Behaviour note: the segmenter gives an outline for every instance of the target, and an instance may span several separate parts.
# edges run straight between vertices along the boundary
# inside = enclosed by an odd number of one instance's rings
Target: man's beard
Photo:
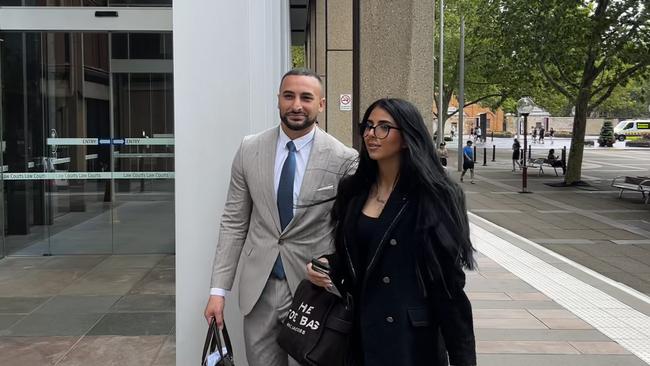
[[[280,116],[280,117],[283,124],[288,128],[294,131],[300,131],[306,129],[310,127],[316,122],[316,118],[310,120],[308,116],[304,116],[304,119],[300,122],[295,122],[289,121],[288,116],[287,118],[288,113],[286,114]]]

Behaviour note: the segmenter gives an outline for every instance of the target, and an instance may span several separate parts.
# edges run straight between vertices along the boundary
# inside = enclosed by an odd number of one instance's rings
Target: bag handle
[[[233,349],[232,345],[227,329],[225,322],[224,321],[222,332],[223,337],[224,341],[228,354],[232,357],[234,357]]]
[[[212,353],[214,350],[214,346],[212,341],[214,337],[214,330],[213,323],[215,323],[215,319],[211,317],[210,323],[204,344],[201,360],[203,366],[204,365],[206,364],[206,359],[207,355]]]
[[[202,356],[202,362],[204,363],[206,359],[207,355],[214,353],[216,349],[216,351],[223,359],[223,348],[221,340],[221,335],[217,326],[214,318],[212,318],[209,326],[204,345]],[[224,322],[222,331],[223,335],[223,339],[226,347],[227,353],[230,357],[234,357],[231,340],[230,339],[225,322]]]

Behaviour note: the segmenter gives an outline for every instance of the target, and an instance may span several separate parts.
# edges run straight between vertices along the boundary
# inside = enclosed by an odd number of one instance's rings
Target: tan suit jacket
[[[306,277],[306,264],[314,257],[334,252],[330,213],[332,202],[306,207],[301,206],[335,197],[339,180],[354,163],[357,153],[317,127],[293,219],[281,233],[274,181],[274,171],[277,141],[280,127],[278,126],[255,135],[246,137],[233,160],[230,185],[222,217],[212,276],[212,287],[231,290],[238,265],[241,272],[239,287],[239,302],[241,311],[247,316],[257,302],[268,279],[277,256],[281,255],[288,283],[293,294],[302,279]]]

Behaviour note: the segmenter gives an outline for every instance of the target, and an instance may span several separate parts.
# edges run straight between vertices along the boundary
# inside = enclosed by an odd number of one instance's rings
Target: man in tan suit
[[[223,312],[226,293],[232,288],[238,266],[241,273],[239,287],[239,305],[244,317],[244,335],[248,362],[252,366],[284,366],[295,363],[277,344],[276,339],[280,329],[280,321],[285,318],[294,293],[300,281],[306,277],[306,264],[314,257],[333,252],[333,239],[330,218],[331,201],[323,202],[335,196],[338,182],[353,164],[357,156],[356,151],[347,147],[320,129],[315,123],[325,104],[321,81],[318,75],[307,69],[293,69],[283,76],[278,97],[281,125],[244,139],[233,161],[230,184],[222,218],[213,271],[211,295],[205,311],[206,320],[214,316],[219,326],[223,323]]]

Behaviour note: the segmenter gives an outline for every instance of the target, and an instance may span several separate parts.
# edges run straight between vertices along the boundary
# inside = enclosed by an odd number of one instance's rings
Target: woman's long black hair
[[[399,179],[407,179],[418,194],[417,228],[426,235],[439,223],[445,226],[453,242],[440,243],[455,253],[461,265],[469,269],[475,269],[474,250],[470,240],[469,229],[464,193],[461,188],[449,178],[438,157],[431,137],[417,108],[407,101],[395,98],[384,98],[376,101],[367,108],[361,123],[365,126],[371,112],[376,108],[381,108],[390,114],[399,127],[406,147],[402,151]],[[358,166],[355,173],[341,179],[332,213],[337,237],[342,234],[347,205],[352,197],[366,192],[378,179],[378,163],[370,158],[364,143],[362,143],[359,155]]]

